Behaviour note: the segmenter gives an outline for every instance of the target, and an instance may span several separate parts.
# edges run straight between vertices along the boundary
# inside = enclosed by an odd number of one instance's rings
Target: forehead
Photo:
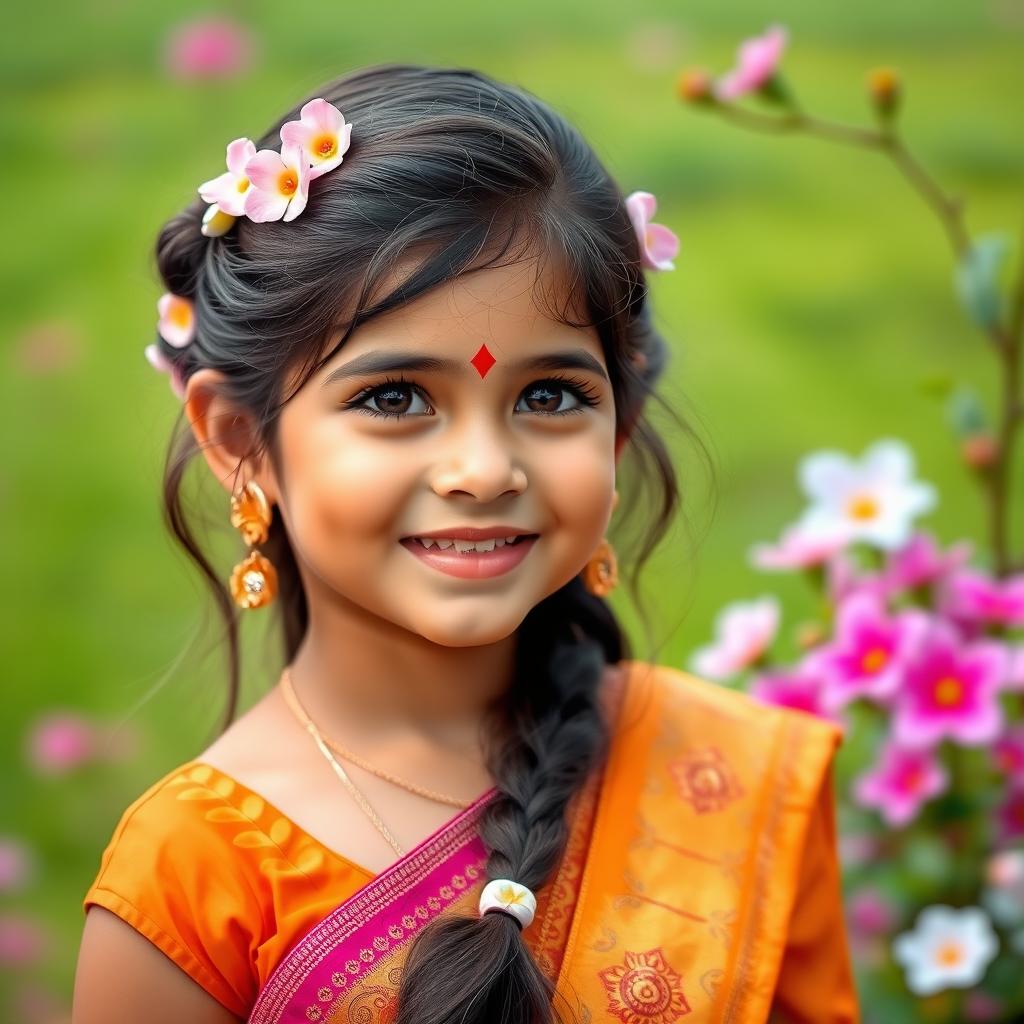
[[[559,314],[566,311],[573,320],[583,319],[571,301],[573,297],[565,274],[557,260],[533,258],[505,265],[472,270],[359,326],[328,364],[328,368],[372,350],[417,348],[428,349],[430,355],[466,360],[466,366],[484,343],[497,361],[572,343],[600,357],[601,347],[596,331],[559,322]],[[401,266],[383,287],[386,294],[410,273],[410,268]]]

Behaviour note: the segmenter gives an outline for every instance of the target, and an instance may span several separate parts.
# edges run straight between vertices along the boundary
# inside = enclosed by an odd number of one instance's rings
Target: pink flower
[[[883,747],[876,767],[855,779],[852,788],[854,801],[860,806],[877,808],[887,824],[894,827],[904,826],[913,819],[927,800],[945,791],[949,783],[948,774],[931,750],[906,750],[890,740]]]
[[[768,29],[762,36],[754,37],[743,42],[738,50],[736,66],[718,82],[715,92],[718,98],[724,100],[733,100],[745,94],[759,90],[774,77],[787,41],[787,32],[784,27],[775,25]]]
[[[991,751],[995,768],[1009,778],[1024,780],[1024,725],[1018,725],[1008,730],[995,742]]]
[[[240,25],[224,17],[204,17],[180,25],[168,38],[166,49],[166,63],[172,74],[181,79],[227,78],[243,72],[250,62],[254,49],[252,36]]]
[[[877,573],[862,571],[856,560],[844,551],[839,551],[828,561],[826,568],[826,594],[833,603],[838,604],[858,593],[867,593],[883,598],[885,593],[882,577]]]
[[[310,167],[310,181],[340,165],[350,144],[352,124],[346,124],[344,116],[337,108],[322,98],[316,98],[304,104],[300,111],[300,120],[287,122],[280,128],[280,136],[284,146],[293,146],[301,150]]]
[[[915,749],[930,746],[947,737],[967,746],[989,743],[999,735],[1003,725],[1003,714],[997,697],[1007,675],[1008,653],[1004,645],[984,640],[962,646],[956,631],[942,620],[932,620],[928,633],[905,672],[902,688],[896,699],[893,720],[893,735],[899,743]]]
[[[241,137],[229,143],[226,150],[226,162],[228,170],[216,178],[202,183],[198,188],[199,194],[206,202],[217,205],[224,212],[236,217],[244,214],[244,203],[251,184],[245,170],[247,162],[256,155],[256,146],[249,138]]]
[[[805,658],[804,662],[794,668],[770,671],[760,674],[752,680],[748,693],[765,704],[795,709],[838,722],[838,718],[824,706],[821,677],[814,671],[814,655]]]
[[[1002,843],[1016,840],[1024,835],[1024,782],[1015,782],[1009,787],[1003,801],[997,809],[997,820],[999,827],[998,841]]]
[[[851,928],[862,936],[871,936],[885,934],[893,928],[896,922],[896,917],[891,906],[883,897],[880,891],[873,887],[867,886],[854,893],[848,905],[848,918]]]
[[[244,212],[251,220],[259,223],[278,220],[291,221],[301,213],[307,204],[310,169],[304,153],[298,146],[284,145],[280,154],[273,150],[261,150],[245,164],[245,172],[252,186],[245,195]]]
[[[58,712],[46,715],[37,721],[30,730],[28,737],[28,755],[35,768],[43,774],[51,775],[65,774],[93,758],[96,752],[96,731],[91,723],[75,713]]]
[[[900,688],[904,668],[928,629],[929,619],[923,612],[911,608],[889,617],[883,599],[863,590],[848,597],[840,604],[837,614],[835,639],[831,644],[817,651],[816,666],[824,681],[823,704],[831,710],[838,710],[856,698],[867,698],[885,704]]]
[[[0,966],[9,967],[22,967],[38,962],[48,947],[47,938],[38,923],[33,919],[26,916],[12,913],[0,914]]]
[[[1024,574],[1019,574],[1004,580],[996,580],[977,570],[962,569],[949,577],[945,606],[953,617],[971,622],[982,622],[1008,626],[1024,626]]]
[[[888,593],[915,589],[931,584],[964,565],[971,556],[973,546],[970,542],[964,541],[942,552],[931,533],[920,531],[913,535],[906,545],[889,553],[883,575]]]
[[[796,525],[791,525],[784,532],[775,546],[765,543],[755,544],[750,551],[750,562],[756,567],[768,570],[787,570],[811,568],[822,564],[843,548],[848,541],[844,535],[809,537]]]
[[[157,306],[159,318],[158,323],[158,332],[163,339],[175,348],[182,348],[190,344],[195,335],[195,318],[193,303],[187,298],[167,292],[158,299]]]
[[[0,842],[0,892],[16,891],[24,887],[34,875],[35,867],[30,850],[25,843],[13,837],[1,837]]]
[[[732,603],[720,611],[715,622],[716,639],[713,643],[697,650],[690,661],[694,673],[718,680],[727,679],[760,660],[770,646],[777,634],[781,610],[777,598],[765,596],[754,601]]]
[[[144,354],[151,365],[159,372],[168,374],[172,392],[182,401],[185,397],[185,386],[180,368],[165,357],[156,344],[150,344],[145,349]]]
[[[625,203],[630,218],[638,238],[642,255],[642,265],[648,269],[661,270],[675,270],[673,260],[678,253],[680,246],[678,237],[666,226],[651,222],[656,209],[656,199],[652,193],[641,191],[635,191],[626,198]]]

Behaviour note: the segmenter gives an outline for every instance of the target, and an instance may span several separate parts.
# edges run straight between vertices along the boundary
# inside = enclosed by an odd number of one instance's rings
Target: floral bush
[[[780,69],[789,34],[781,25],[741,44],[734,68],[717,77],[702,68],[688,69],[678,77],[678,96],[694,108],[753,131],[806,134],[887,155],[938,218],[954,254],[954,287],[966,316],[998,361],[1000,384],[992,413],[980,397],[967,388],[939,387],[965,468],[982,490],[988,510],[984,543],[965,540],[946,546],[917,522],[939,504],[935,487],[916,478],[913,451],[896,439],[877,440],[858,458],[829,450],[810,453],[799,464],[798,481],[808,504],[776,541],[753,544],[749,562],[760,571],[801,573],[814,590],[820,616],[797,626],[796,655],[784,653],[781,603],[770,594],[730,604],[717,615],[712,641],[694,652],[689,665],[695,673],[744,689],[757,699],[828,718],[844,728],[839,815],[850,933],[865,1021],[1015,1021],[1024,1019],[1024,703],[1024,561],[1012,558],[1010,531],[1014,443],[1024,412],[1020,376],[1024,310],[1024,265],[1007,288],[1004,273],[1008,247],[1002,235],[971,237],[962,199],[950,197],[908,149],[897,127],[903,86],[895,70],[878,68],[867,75],[867,97],[875,126],[840,124],[808,114]]]

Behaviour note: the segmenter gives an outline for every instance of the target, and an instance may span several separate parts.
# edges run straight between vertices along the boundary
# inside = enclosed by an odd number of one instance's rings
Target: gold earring
[[[277,591],[277,575],[272,563],[261,554],[258,549],[253,549],[243,561],[234,567],[230,581],[230,588],[234,601],[243,609],[253,609],[265,606],[275,599]],[[261,544],[267,540],[271,514],[271,509],[264,493],[255,481],[248,481],[239,494],[231,494],[231,525],[239,529],[247,545]]]
[[[584,583],[588,591],[595,596],[604,597],[614,589],[618,582],[617,560],[614,549],[610,542],[605,538],[601,542],[588,562],[584,571]]]
[[[588,591],[595,596],[605,597],[618,585],[618,571],[616,553],[606,536],[593,553],[584,570],[584,583]],[[617,506],[619,498],[618,492],[614,491],[612,509]]]

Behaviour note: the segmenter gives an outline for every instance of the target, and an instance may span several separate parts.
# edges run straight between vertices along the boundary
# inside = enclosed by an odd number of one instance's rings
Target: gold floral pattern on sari
[[[722,752],[716,746],[709,746],[689,752],[686,756],[669,762],[668,768],[674,778],[680,794],[700,815],[720,811],[744,795],[744,790]]]
[[[682,976],[671,968],[667,962],[660,946],[641,952],[625,951],[624,962],[600,971],[599,975],[605,988],[607,999],[606,1012],[618,1018],[626,1024],[669,1024],[690,1012],[691,1008],[682,988]]]

